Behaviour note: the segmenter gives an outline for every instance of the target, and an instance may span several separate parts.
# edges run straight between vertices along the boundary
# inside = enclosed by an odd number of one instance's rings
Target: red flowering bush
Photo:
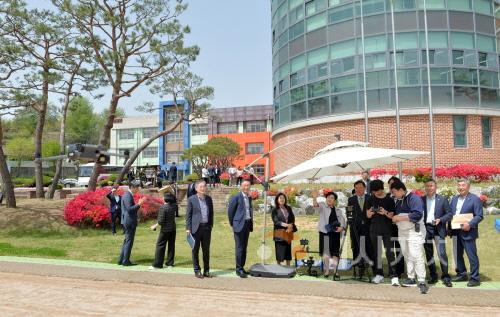
[[[395,170],[391,170],[379,168],[375,169],[371,169],[370,172],[370,176],[373,178],[378,178],[379,176],[388,175],[393,175],[397,174],[397,171]]]
[[[425,192],[423,190],[419,189],[414,189],[416,190],[412,190],[412,194],[413,193],[421,197],[425,195]]]
[[[250,175],[247,173],[243,173],[242,176],[241,176],[243,180],[250,180]]]
[[[269,191],[268,189],[267,195],[270,196],[277,196],[278,192],[278,191],[271,189]]]
[[[255,190],[253,191],[251,191],[249,195],[252,199],[253,200],[257,200],[259,197],[259,192]]]
[[[110,192],[110,188],[100,188],[93,192],[89,191],[80,194],[72,200],[68,201],[64,208],[64,218],[69,225],[82,227],[89,226],[100,228],[110,225],[111,221],[111,216],[108,207],[109,204],[106,195]],[[156,218],[160,205],[163,204],[163,200],[151,196],[138,193],[139,194],[134,195],[134,199],[136,202],[142,197],[146,197],[141,209],[140,219],[144,220]],[[118,192],[120,196],[124,193],[123,189],[119,187]]]
[[[228,172],[224,172],[220,175],[220,179],[223,180],[229,180],[230,178],[230,176]]]
[[[326,194],[330,193],[334,191],[330,188],[324,188],[322,189],[323,195],[328,195]]]

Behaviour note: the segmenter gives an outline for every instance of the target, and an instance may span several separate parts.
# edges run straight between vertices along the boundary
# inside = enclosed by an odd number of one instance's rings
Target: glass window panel
[[[303,0],[291,0],[287,1],[289,2],[289,8],[292,9],[303,3]]]
[[[296,22],[304,18],[304,6],[301,5],[301,6],[291,10],[289,14],[289,21],[290,25],[292,25]]]
[[[307,52],[308,65],[310,66],[326,62],[328,59],[328,46],[325,46],[325,47],[314,50],[308,53]]]
[[[145,158],[157,158],[158,156],[158,147],[147,147],[142,153],[142,157]]]
[[[454,70],[453,68],[453,80],[454,84],[464,85],[477,85],[477,71],[474,69],[459,69],[455,68]]]
[[[453,48],[457,48],[474,49],[474,37],[472,33],[455,32],[451,32],[451,47]]]
[[[181,132],[177,131],[173,131],[167,134],[166,142],[169,143],[177,143],[182,141],[182,136]]]
[[[495,108],[500,109],[500,90],[496,89],[480,88],[481,94],[481,105],[482,107]]]
[[[474,9],[476,12],[491,15],[492,13],[492,2],[494,1],[488,0],[475,0],[474,3]]]
[[[486,67],[487,65],[487,53],[478,52],[478,65],[481,67]]]
[[[324,98],[319,98],[311,100],[308,101],[309,117],[314,117],[326,115],[330,113],[329,98],[327,97],[322,97]]]
[[[297,72],[290,75],[290,86],[292,87],[304,84],[305,82],[305,70],[301,70]]]
[[[483,51],[490,52],[494,52],[496,51],[495,46],[495,38],[493,37],[477,34],[477,49]]]
[[[282,47],[288,43],[288,30],[282,34],[280,35],[277,43],[277,47],[278,49]]]
[[[345,72],[349,72],[355,70],[355,57],[353,56],[354,57],[349,57],[333,61],[331,65],[331,72],[332,76],[340,74]]]
[[[306,2],[305,6],[306,10],[306,15],[309,16],[319,12],[322,10],[326,9],[326,8],[328,4],[327,0],[311,0],[313,1]]]
[[[451,84],[451,70],[448,68],[431,68],[430,71],[430,76],[431,84],[435,84],[442,85]],[[428,82],[427,69],[423,69],[422,72],[422,81],[424,84],[428,84]]]
[[[427,9],[444,9],[446,8],[445,4],[445,0],[426,0],[425,4],[426,4]],[[424,8],[424,3],[425,2],[421,1],[419,3],[420,8]]]
[[[290,68],[288,63],[286,63],[281,66],[280,65],[279,74],[279,79],[281,79],[288,75],[289,75]]]
[[[280,125],[283,125],[290,122],[290,107],[284,107],[286,108],[282,108],[279,112],[279,119]]]
[[[373,14],[379,12],[384,12],[385,10],[385,0],[366,0],[364,1],[363,2],[363,11],[364,15]]]
[[[307,118],[307,109],[305,101],[297,104],[291,105],[291,121],[295,121],[302,120],[306,118]]]
[[[284,107],[289,105],[290,103],[290,94],[289,92],[285,92],[280,98],[280,107]]]
[[[142,132],[143,135],[141,136],[145,139],[148,139],[152,137],[158,133],[158,128],[144,128]]]
[[[301,101],[305,99],[305,86],[303,86],[291,90],[290,93],[290,97],[291,103],[295,103],[299,101]]]
[[[415,9],[416,7],[416,0],[395,0],[391,2],[393,2],[394,10],[398,11],[403,10]],[[388,3],[388,7],[390,4],[390,0]]]
[[[318,82],[314,83],[308,85],[308,97],[311,98],[320,97],[329,94],[328,80]]]
[[[366,83],[367,89],[380,88],[387,87],[388,85],[388,71],[379,71],[377,72],[370,72],[366,73]]]
[[[449,9],[456,10],[469,11],[472,9],[471,0],[449,0],[448,3],[448,5]]]
[[[311,17],[306,20],[306,28],[307,32],[320,28],[326,25],[327,23],[327,17],[326,13],[322,13],[315,16]]]
[[[365,56],[365,59],[366,69],[369,70],[380,68],[385,68],[386,66],[386,54],[384,53],[377,53],[379,54],[374,54]]]
[[[403,69],[401,70],[397,70],[398,80],[398,86],[403,86],[420,85],[420,69]],[[391,74],[390,78],[391,86],[394,86],[394,77],[392,71]]]
[[[449,52],[446,48],[445,50],[441,49],[442,50],[435,50],[434,57],[434,61],[435,65],[449,65]]]
[[[429,43],[429,47],[430,49],[439,48],[447,48],[448,46],[448,33],[446,32],[428,32]],[[426,48],[425,36],[425,32],[420,32],[420,48]]]
[[[388,89],[374,89],[376,90],[371,90],[367,91],[367,103],[369,111],[374,110],[379,110],[390,109],[389,97],[389,93]]]
[[[238,124],[235,122],[231,122],[229,123],[218,123],[217,126],[218,133],[221,134],[237,133],[238,131]]]
[[[399,102],[399,106],[403,108],[409,108],[420,107],[421,105],[421,90],[420,86],[418,87],[407,87],[399,88],[398,90]]]
[[[305,54],[298,56],[290,60],[290,72],[293,73],[306,67],[306,58]]]
[[[260,121],[248,121],[244,122],[244,131],[247,132],[262,132],[266,131],[267,127],[267,125],[266,121],[262,120],[258,120]]]
[[[335,59],[350,56],[352,56],[356,54],[356,50],[355,41],[353,40],[350,40],[338,43],[337,43],[330,46],[330,55],[331,59]]]
[[[466,50],[465,52],[464,50],[464,65],[467,66],[473,67],[477,67],[477,55],[475,51]]]
[[[196,124],[191,126],[192,130],[192,135],[195,136],[208,135],[208,124]]]
[[[488,53],[487,58],[487,67],[497,69],[498,65],[499,59],[498,55],[495,53]]]
[[[339,21],[352,18],[354,15],[354,9],[352,4],[344,6],[340,7],[339,7],[329,10],[329,23],[335,23]]]
[[[135,131],[132,129],[120,129],[118,133],[119,139],[122,140],[134,139],[135,137]]]
[[[497,72],[485,71],[486,70],[481,70],[479,71],[480,81],[480,86],[496,88],[499,87],[498,74]]]
[[[322,63],[317,65],[316,65],[309,68],[308,71],[308,81],[314,81],[320,78],[324,77],[328,75],[328,64],[326,63]]]
[[[338,94],[331,97],[331,102],[332,114],[350,113],[359,111],[357,99],[357,93],[352,92],[350,93]]]
[[[302,21],[292,26],[289,30],[289,36],[290,40],[294,39],[304,33],[304,21]]]
[[[491,148],[492,147],[491,136],[492,132],[491,127],[491,118],[487,117],[482,117],[481,120],[482,131],[483,147],[487,148]]]
[[[365,53],[367,54],[373,52],[382,51],[386,51],[387,49],[387,39],[386,35],[379,35],[377,36],[366,37],[365,40]],[[361,40],[358,40],[358,51],[362,51],[362,44]]]
[[[342,92],[349,91],[357,90],[358,88],[358,80],[357,75],[349,75],[351,76],[347,76],[336,78],[331,79],[331,89],[332,93]]]
[[[433,106],[438,107],[448,107],[452,104],[452,100],[451,98],[452,94],[451,92],[451,88],[447,86],[446,87],[442,86],[433,86],[431,87],[432,91],[432,96]],[[423,105],[428,105],[428,86],[423,86]]]
[[[453,86],[454,96],[454,98],[455,106],[460,107],[469,107],[478,105],[478,88],[474,87]]]
[[[246,146],[246,154],[262,154],[264,151],[264,143],[247,143]]]
[[[396,39],[395,46],[397,50],[410,49],[414,48],[418,48],[418,37],[416,32],[411,32],[407,33],[396,33]],[[394,48],[393,47],[392,42],[392,36],[389,37],[390,49]]]
[[[452,52],[453,64],[456,65],[463,65],[464,63],[464,51],[458,50],[453,50]]]
[[[466,133],[467,126],[466,125],[466,117],[464,116],[460,116],[457,115],[453,116],[453,126],[454,142],[454,146],[457,147],[465,147],[467,146]]]

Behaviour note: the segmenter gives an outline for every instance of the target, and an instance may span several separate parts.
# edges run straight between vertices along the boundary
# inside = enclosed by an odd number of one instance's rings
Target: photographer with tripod
[[[366,215],[369,197],[369,195],[365,194],[366,186],[364,180],[359,180],[354,183],[354,195],[348,198],[348,206],[352,206],[352,215],[347,214],[347,218],[350,228],[350,232],[351,246],[353,254],[353,265],[358,268],[357,272],[354,270],[354,277],[361,280],[365,273],[366,268],[369,267],[371,261],[373,261],[373,249],[369,235],[370,231],[369,220]]]
[[[333,192],[330,192],[325,195],[326,202],[317,203],[318,193],[316,190],[311,193],[313,200],[313,207],[318,211],[319,215],[318,229],[319,233],[319,251],[323,260],[323,269],[325,278],[329,277],[330,262],[332,258],[336,263],[335,264],[337,267],[339,259],[340,241],[341,232],[345,230],[346,226],[346,221],[341,210],[334,207],[337,200],[337,194]]]

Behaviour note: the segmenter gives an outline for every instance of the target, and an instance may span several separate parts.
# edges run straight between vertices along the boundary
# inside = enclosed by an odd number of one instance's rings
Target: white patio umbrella
[[[338,141],[316,152],[314,157],[272,178],[276,182],[286,182],[305,179],[316,179],[325,176],[332,176],[340,174],[361,172],[368,169],[389,164],[411,160],[419,156],[429,154],[429,152],[403,150],[369,147],[368,143],[351,141]]]

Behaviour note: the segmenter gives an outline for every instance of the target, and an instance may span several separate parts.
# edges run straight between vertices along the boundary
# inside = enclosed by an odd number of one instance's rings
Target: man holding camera
[[[452,212],[447,198],[436,193],[437,185],[435,179],[430,179],[425,182],[425,189],[426,195],[422,197],[424,208],[424,220],[426,232],[426,241],[424,244],[424,248],[426,256],[427,264],[429,268],[430,277],[429,284],[433,284],[437,283],[438,279],[434,257],[434,244],[435,244],[441,266],[441,278],[445,287],[452,287],[452,283],[448,271],[448,259],[446,251],[446,245],[445,241],[446,233],[446,225],[452,218]]]
[[[468,287],[480,286],[479,265],[479,259],[477,255],[476,240],[478,237],[478,226],[483,218],[483,210],[482,203],[479,197],[469,192],[470,188],[470,181],[463,179],[458,181],[457,191],[460,194],[453,197],[450,204],[453,215],[466,214],[472,214],[472,220],[462,224],[460,229],[453,230],[455,253],[456,271],[457,275],[454,281],[467,281],[468,277],[463,256],[464,249],[469,259],[471,273],[470,278],[467,284]]]
[[[369,195],[365,194],[366,186],[364,180],[359,180],[354,183],[354,195],[348,198],[348,208],[352,206],[352,215],[347,214],[348,222],[351,227],[350,229],[351,247],[353,252],[354,264],[359,267],[358,276],[359,280],[363,277],[365,269],[365,263],[372,261],[372,247],[369,235],[369,227],[368,220],[366,216],[366,212],[368,204]]]
[[[423,252],[423,244],[425,241],[425,229],[423,220],[424,212],[423,203],[421,197],[413,193],[407,191],[406,186],[401,182],[395,182],[391,185],[391,189],[397,200],[396,205],[396,211],[392,221],[398,225],[398,237],[403,255],[406,261],[408,278],[400,284],[403,286],[412,286],[416,285],[415,274],[418,280],[418,284],[421,294],[425,294],[429,291],[426,282],[426,273],[425,260]]]

